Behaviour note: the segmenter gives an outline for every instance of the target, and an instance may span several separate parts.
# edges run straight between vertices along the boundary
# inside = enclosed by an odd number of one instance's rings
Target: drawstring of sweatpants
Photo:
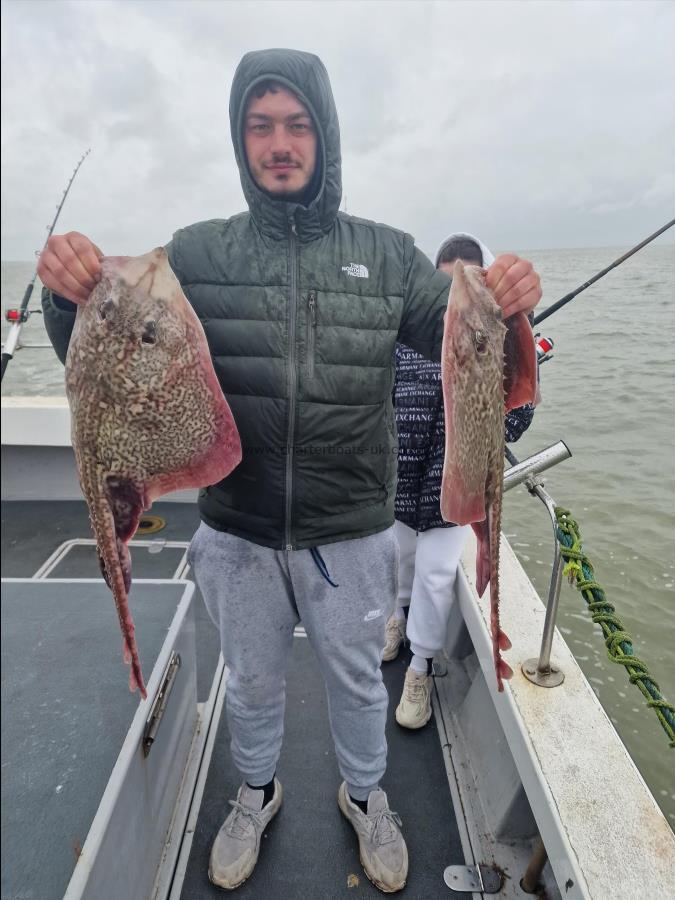
[[[310,551],[315,563],[321,574],[325,579],[330,584],[334,587],[338,587],[339,585],[333,582],[330,577],[326,564],[320,553],[319,548],[314,547],[309,549]]]

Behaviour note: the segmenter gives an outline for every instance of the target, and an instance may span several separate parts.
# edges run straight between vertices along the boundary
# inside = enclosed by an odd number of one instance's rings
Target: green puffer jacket
[[[233,141],[249,211],[226,220],[205,221],[178,231],[167,248],[172,266],[205,329],[215,368],[240,432],[244,460],[227,479],[200,492],[199,505],[202,518],[208,525],[274,549],[300,549],[372,534],[393,525],[397,461],[395,425],[391,401],[394,347],[397,340],[436,360],[440,359],[443,322],[450,282],[414,245],[412,237],[399,231],[338,212],[341,199],[341,169],[338,119],[327,74],[318,57],[297,51],[275,50],[247,53],[235,74],[230,101],[230,118]],[[288,85],[309,108],[317,125],[320,141],[317,193],[309,206],[273,200],[258,189],[249,174],[243,149],[242,122],[248,93],[258,81],[269,78]],[[59,355],[64,358],[74,316],[47,292],[43,302],[47,327]]]

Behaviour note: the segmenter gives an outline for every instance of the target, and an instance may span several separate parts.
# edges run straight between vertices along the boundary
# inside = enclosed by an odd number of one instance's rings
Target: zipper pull
[[[308,301],[309,309],[311,320],[312,325],[316,325],[316,293],[313,291],[311,291],[308,296]]]

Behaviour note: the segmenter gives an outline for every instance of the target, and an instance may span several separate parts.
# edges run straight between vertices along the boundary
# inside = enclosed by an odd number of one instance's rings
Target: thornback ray
[[[475,266],[465,266],[458,260],[455,264],[444,328],[441,368],[445,413],[446,441],[440,505],[444,520],[460,525],[471,524],[478,539],[476,570],[477,593],[482,596],[489,581],[491,606],[491,633],[498,690],[503,691],[503,679],[511,677],[512,671],[500,654],[512,645],[499,624],[499,552],[503,487],[504,451],[504,415],[512,408],[539,401],[535,342],[530,325],[524,313],[518,313],[502,322],[502,311],[485,284],[485,270]]]
[[[158,497],[172,491],[207,487],[225,478],[241,460],[241,442],[232,414],[216,376],[203,328],[172,271],[164,248],[158,248],[141,257],[104,257],[101,261],[101,280],[85,303],[79,305],[66,360],[66,391],[71,412],[71,434],[80,484],[88,507],[103,576],[113,593],[123,637],[124,660],[131,665],[129,687],[147,697],[128,599],[131,582],[131,564],[128,543],[136,532],[140,516]]]

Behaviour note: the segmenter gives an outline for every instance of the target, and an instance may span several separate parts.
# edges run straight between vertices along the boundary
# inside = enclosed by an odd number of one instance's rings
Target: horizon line
[[[522,248],[512,248],[509,250],[502,250],[499,252],[508,252],[527,253],[531,251],[560,250],[571,251],[594,249],[600,250],[604,249],[613,250],[626,248],[630,249],[630,244],[603,244],[601,245],[561,246],[546,246]],[[29,259],[4,258],[0,257],[0,263],[33,263],[33,260]],[[668,246],[675,247],[675,241],[658,241],[658,238],[654,242],[654,246]],[[37,266],[38,256],[34,256],[34,260]]]

